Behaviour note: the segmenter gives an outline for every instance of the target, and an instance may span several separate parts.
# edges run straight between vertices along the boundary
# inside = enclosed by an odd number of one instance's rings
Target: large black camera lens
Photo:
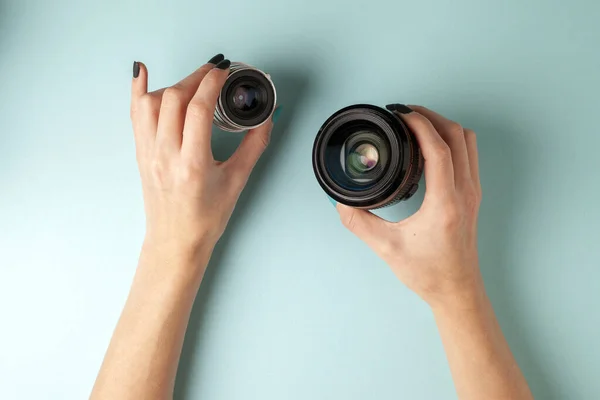
[[[214,123],[220,128],[227,131],[238,132],[258,127],[270,118],[275,108],[276,102],[276,92],[273,83],[268,75],[261,71],[245,64],[239,63],[231,63],[230,73],[221,92],[214,116]]]
[[[349,206],[365,209],[374,209],[390,205],[409,198],[416,192],[423,167],[423,159],[417,142],[413,134],[397,115],[377,106],[361,104],[347,107],[335,113],[323,124],[316,137],[313,149],[313,167],[317,180],[325,192],[336,201]]]

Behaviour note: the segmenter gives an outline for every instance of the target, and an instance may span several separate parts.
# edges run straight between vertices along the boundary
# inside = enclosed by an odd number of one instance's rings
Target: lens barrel
[[[321,127],[316,137],[313,148],[313,169],[318,182],[325,192],[335,201],[355,208],[370,209],[385,207],[410,198],[418,190],[418,183],[422,174],[424,161],[415,136],[397,114],[373,105],[361,104],[343,108],[332,115]]]
[[[253,67],[243,63],[233,62],[230,67],[229,75],[221,91],[214,114],[214,124],[222,130],[232,132],[240,132],[258,127],[267,121],[275,110],[276,102],[276,92],[275,87],[269,75]]]

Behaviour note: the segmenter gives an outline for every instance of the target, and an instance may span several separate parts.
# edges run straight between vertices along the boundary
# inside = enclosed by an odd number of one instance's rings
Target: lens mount
[[[313,153],[313,167],[315,175],[320,185],[327,194],[336,201],[349,206],[366,209],[383,207],[408,198],[416,191],[416,185],[421,176],[423,163],[420,150],[412,133],[398,116],[382,108],[366,104],[360,104],[347,107],[333,114],[321,127],[314,142]],[[377,160],[373,167],[363,168],[373,161],[374,154],[377,154]],[[348,168],[348,153],[354,154],[354,159],[350,159],[353,164]],[[357,157],[353,151],[363,144],[362,151]],[[360,174],[356,174],[357,159],[359,162]],[[365,153],[368,146],[369,154]],[[347,143],[351,144],[348,149]]]

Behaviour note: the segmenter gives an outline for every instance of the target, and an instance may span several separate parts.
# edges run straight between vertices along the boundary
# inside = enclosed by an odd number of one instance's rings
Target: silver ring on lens
[[[229,75],[221,91],[214,114],[214,124],[222,130],[232,132],[241,132],[259,127],[271,118],[277,103],[275,87],[269,75],[258,69],[243,63],[231,62]]]

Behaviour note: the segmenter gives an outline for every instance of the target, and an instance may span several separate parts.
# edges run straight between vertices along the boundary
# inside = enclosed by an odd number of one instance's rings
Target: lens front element
[[[260,97],[260,91],[255,87],[248,85],[240,85],[233,90],[232,101],[236,111],[245,113],[249,112],[254,111],[261,102]]]
[[[358,185],[365,185],[381,177],[387,164],[389,157],[389,146],[387,142],[380,132],[372,131],[358,131],[348,137],[343,146],[341,157],[345,174]]]
[[[354,174],[363,174],[373,169],[377,165],[379,158],[379,153],[374,145],[366,143],[362,143],[350,152],[347,166],[349,171]]]

